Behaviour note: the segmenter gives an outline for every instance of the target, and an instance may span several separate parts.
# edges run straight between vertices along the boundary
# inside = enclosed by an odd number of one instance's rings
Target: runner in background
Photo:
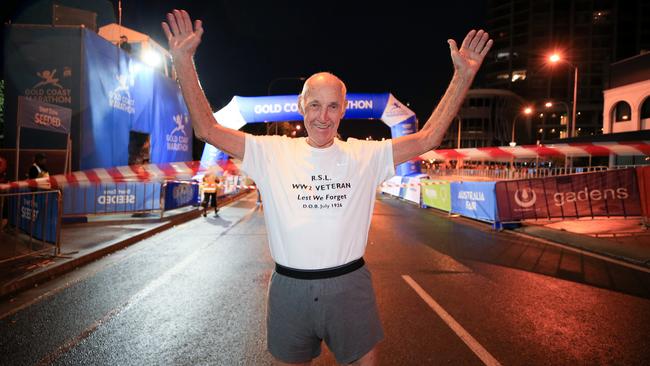
[[[218,179],[213,173],[207,173],[203,178],[203,182],[202,186],[203,192],[203,200],[202,204],[203,208],[203,216],[206,217],[207,216],[208,206],[214,208],[214,216],[217,217],[218,216],[217,197],[218,183]]]

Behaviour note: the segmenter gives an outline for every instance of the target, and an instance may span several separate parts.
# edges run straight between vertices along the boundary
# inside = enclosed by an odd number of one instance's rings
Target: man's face
[[[303,114],[305,128],[308,135],[308,142],[312,147],[323,148],[330,146],[336,137],[339,124],[345,112],[345,101],[340,83],[324,78],[313,81],[307,93],[301,96],[299,102],[301,114]]]

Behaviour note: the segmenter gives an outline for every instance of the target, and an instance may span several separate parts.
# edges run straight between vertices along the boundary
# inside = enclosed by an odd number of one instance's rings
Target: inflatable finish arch
[[[249,123],[279,122],[286,121],[302,121],[303,117],[298,113],[298,95],[281,95],[279,96],[245,97],[236,96],[223,108],[214,114],[221,125],[234,129],[239,129]],[[414,112],[401,103],[391,93],[381,94],[347,94],[348,102],[344,119],[380,119],[391,128],[391,136],[394,138],[413,133],[417,131],[417,120]],[[216,161],[224,158],[224,154],[211,145],[206,143],[201,160],[201,165],[206,166],[215,165]],[[396,169],[396,174],[402,176],[421,173],[419,161],[413,160],[399,165]]]

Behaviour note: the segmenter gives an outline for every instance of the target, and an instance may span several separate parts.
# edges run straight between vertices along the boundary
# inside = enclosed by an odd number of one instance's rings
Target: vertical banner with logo
[[[166,210],[170,210],[190,205],[196,204],[198,201],[199,188],[198,184],[187,183],[183,182],[167,182],[165,189],[164,208]]]
[[[18,125],[7,121],[16,121],[18,110],[18,97],[22,96],[28,99],[67,108],[72,111],[71,135],[73,140],[73,150],[78,142],[79,130],[80,86],[81,74],[80,59],[81,49],[80,28],[69,28],[27,25],[7,24],[5,28],[4,61],[5,95],[5,147],[12,147],[16,139]],[[21,147],[27,149],[64,149],[68,145],[64,135],[52,135],[49,131],[30,129],[22,132]]]
[[[391,134],[393,138],[408,135],[417,132],[417,120],[415,116],[413,116],[405,121],[391,127]],[[421,174],[421,168],[420,161],[416,159],[412,159],[401,164],[396,167],[396,175],[400,175],[404,176],[417,174]]]
[[[537,179],[498,182],[496,190],[498,199],[499,218],[503,221],[515,221],[525,219],[540,219],[570,217],[616,216],[637,216],[641,214],[641,209],[635,169],[621,169],[602,172],[578,174]]]
[[[494,222],[497,221],[497,213],[495,189],[495,182],[453,182],[450,187],[451,197],[451,212],[475,219]]]
[[[137,131],[149,131],[152,121],[152,103],[154,84],[153,79],[155,70],[135,60],[109,42],[93,33],[85,31],[83,35],[84,66],[86,74],[84,89],[85,94],[82,124],[83,132],[83,142],[81,146],[81,169],[104,168],[128,164],[129,133],[133,125]]]
[[[188,111],[177,83],[170,79],[157,75],[154,79],[154,94],[152,106],[152,120],[149,130],[143,132],[150,132],[151,136],[151,161],[154,163],[161,163],[192,160],[192,127],[189,118],[189,113]]]
[[[423,186],[421,187],[422,199],[423,205],[449,212],[451,211],[451,196],[450,183],[446,181],[422,180]]]
[[[8,210],[8,217],[10,224],[17,227],[27,234],[32,236],[37,239],[52,243],[57,243],[57,230],[59,225],[58,214],[58,192],[54,192],[29,194],[21,195],[9,198],[6,202]]]

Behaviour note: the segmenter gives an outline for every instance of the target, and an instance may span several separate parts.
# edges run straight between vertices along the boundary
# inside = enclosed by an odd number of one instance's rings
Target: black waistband
[[[275,270],[278,274],[298,279],[305,279],[309,280],[314,279],[321,279],[337,277],[354,271],[362,267],[365,263],[363,257],[338,267],[319,270],[301,270],[289,268],[276,263]]]

